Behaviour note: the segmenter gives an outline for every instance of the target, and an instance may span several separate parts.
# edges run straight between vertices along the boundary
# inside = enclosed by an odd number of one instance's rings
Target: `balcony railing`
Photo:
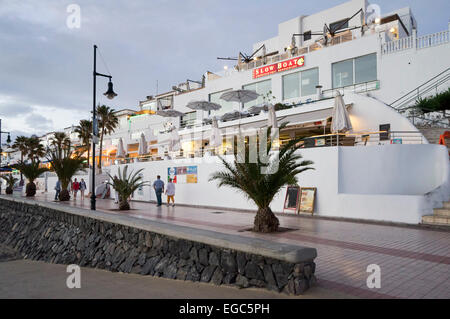
[[[381,50],[382,54],[388,54],[411,49],[422,49],[436,46],[444,44],[450,42],[450,31],[443,31],[436,33],[419,37],[418,38],[414,32],[412,36],[408,37],[401,38],[397,40],[387,42],[383,44]]]

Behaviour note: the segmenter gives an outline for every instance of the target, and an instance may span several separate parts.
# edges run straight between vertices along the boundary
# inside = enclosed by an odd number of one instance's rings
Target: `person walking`
[[[78,189],[79,191],[80,186],[78,180],[77,182],[77,178],[75,178],[74,183],[73,181],[72,187],[74,195],[74,200],[76,200]]]
[[[84,197],[84,193],[87,188],[86,184],[83,178],[82,178],[79,184],[79,187],[81,195],[81,198],[83,201]]]
[[[154,181],[153,186],[157,199],[157,207],[161,206],[162,205],[162,201],[161,196],[164,191],[164,182],[160,179],[160,175],[158,175],[157,178],[158,179]]]
[[[61,190],[61,184],[59,180],[57,180],[56,184],[54,190],[55,188],[56,193],[55,194],[55,201],[59,199],[59,195]]]
[[[165,192],[167,196],[167,206],[171,205],[170,204],[170,200],[172,200],[172,206],[175,206],[174,200],[175,190],[175,184],[174,184],[172,179],[170,177],[166,188],[166,192]]]

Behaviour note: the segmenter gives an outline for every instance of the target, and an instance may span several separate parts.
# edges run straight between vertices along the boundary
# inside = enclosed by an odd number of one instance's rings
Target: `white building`
[[[207,179],[211,173],[222,167],[215,161],[206,164],[203,152],[209,149],[210,124],[205,124],[205,119],[241,108],[238,104],[223,101],[219,98],[224,92],[235,89],[253,90],[260,94],[258,100],[244,104],[241,111],[249,111],[252,106],[266,102],[282,106],[277,112],[278,121],[289,121],[288,127],[279,134],[282,143],[294,137],[305,137],[304,148],[300,151],[305,159],[313,160],[315,169],[300,175],[300,187],[317,187],[315,215],[389,221],[415,224],[449,198],[449,174],[448,151],[444,146],[430,145],[414,125],[396,110],[410,106],[418,96],[427,96],[448,88],[450,43],[449,30],[419,37],[417,31],[418,25],[409,7],[377,17],[375,7],[364,0],[354,0],[309,16],[302,15],[278,25],[278,35],[254,44],[253,49],[258,52],[250,59],[240,55],[235,67],[215,73],[207,72],[200,81],[190,81],[174,87],[172,91],[147,98],[139,103],[139,111],[123,110],[119,112],[120,127],[104,141],[105,168],[112,172],[125,163],[133,163],[133,168],[144,168],[144,178],[151,181],[158,174],[166,179],[169,169],[174,167],[195,166],[195,180],[177,185],[177,203],[214,207],[237,209],[255,209],[244,196],[226,188],[219,189]],[[338,90],[343,95],[353,127],[352,133],[342,137],[339,148],[330,131],[333,98]],[[236,133],[238,129],[260,128],[267,125],[267,113],[261,112],[230,121],[218,121],[223,137]],[[222,108],[215,112],[194,111],[186,107],[190,101],[205,100],[221,104]],[[171,124],[178,128],[183,152],[169,152],[170,134],[167,129]],[[186,114],[181,118],[162,118],[154,113],[164,109],[174,109]],[[115,158],[117,144],[122,137],[129,159],[121,160]],[[154,200],[155,196],[150,188],[145,188],[133,196],[139,200]],[[142,157],[137,154],[139,139],[143,133],[148,144],[148,154]],[[272,210],[282,213],[286,189],[273,201]],[[230,145],[225,140],[218,153],[225,154]],[[182,158],[190,158],[188,165]],[[168,155],[171,159],[161,160]],[[324,36],[324,24],[327,28]]]

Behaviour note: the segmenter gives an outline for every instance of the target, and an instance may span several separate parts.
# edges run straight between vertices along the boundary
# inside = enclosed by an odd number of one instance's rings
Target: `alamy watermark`
[[[77,288],[81,288],[81,267],[75,264],[67,265],[66,272],[71,274],[66,278],[66,286],[70,289]]]
[[[66,22],[66,26],[70,29],[75,29],[75,28],[79,29],[81,26],[81,9],[79,5],[77,4],[71,4],[67,6],[66,11],[66,12],[70,14],[67,16]]]
[[[377,288],[377,289],[381,288],[381,268],[379,265],[375,264],[371,264],[367,266],[366,272],[371,274],[367,277],[366,284],[369,289]]]

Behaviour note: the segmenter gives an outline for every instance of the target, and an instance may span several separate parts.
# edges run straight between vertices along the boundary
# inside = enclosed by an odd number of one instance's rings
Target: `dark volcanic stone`
[[[177,273],[177,269],[176,264],[172,263],[165,268],[163,275],[165,278],[174,279],[176,277]]]
[[[141,274],[146,275],[150,273],[153,273],[154,269],[154,268],[161,258],[162,257],[156,256],[149,258],[142,268],[142,270]]]
[[[265,280],[269,289],[278,291],[278,287],[272,269],[273,268],[269,265],[264,265],[263,270]]]
[[[208,253],[206,249],[204,248],[203,248],[199,250],[199,261],[202,265],[207,266],[208,264]]]
[[[179,268],[176,275],[176,279],[182,280],[186,280],[187,272],[185,269],[181,268]]]
[[[217,285],[220,285],[222,282],[223,278],[223,274],[219,267],[217,267],[213,274],[211,278],[211,282]]]
[[[249,261],[245,267],[245,276],[250,279],[264,280],[264,278],[263,273],[258,265],[252,261],[250,263]]]
[[[226,284],[231,284],[235,282],[236,277],[236,273],[228,273],[224,276],[223,281],[223,283]]]
[[[216,268],[216,266],[207,266],[203,271],[201,275],[201,281],[204,282],[208,282],[210,281],[213,274]]]
[[[247,261],[245,254],[246,253],[241,252],[237,252],[236,257],[237,264],[238,268],[238,272],[241,274],[244,274]]]
[[[169,262],[169,258],[168,257],[164,257],[157,263],[154,270],[159,273],[160,272],[164,272],[164,271],[167,266]]]
[[[215,266],[219,266],[219,259],[216,252],[215,253],[214,251],[209,254],[209,264]]]
[[[272,264],[272,269],[277,283],[277,287],[280,289],[282,289],[288,282],[288,274],[285,274],[283,268],[280,264],[281,263],[274,263],[276,264]]]
[[[221,265],[225,272],[228,273],[236,273],[237,271],[237,267],[235,257],[230,253],[223,253],[222,256],[221,261]]]
[[[235,284],[240,287],[242,288],[246,288],[249,287],[249,282],[247,278],[246,277],[239,274],[238,274],[236,278]]]

